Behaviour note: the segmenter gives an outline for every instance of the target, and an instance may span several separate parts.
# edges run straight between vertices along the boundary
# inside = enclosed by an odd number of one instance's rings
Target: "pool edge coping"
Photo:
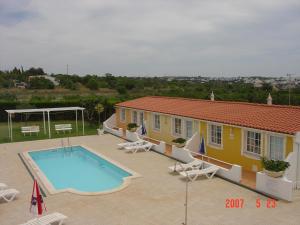
[[[45,149],[38,149],[22,152],[23,159],[26,160],[27,165],[30,167],[30,171],[31,171],[34,177],[38,178],[41,182],[42,184],[50,195],[62,193],[66,193],[65,192],[74,194],[87,196],[100,195],[104,195],[114,193],[120,191],[124,189],[130,185],[132,179],[140,178],[143,176],[129,168],[124,166],[120,163],[106,156],[101,153],[97,152],[86,146],[81,144],[77,145],[72,145],[67,147],[77,147],[79,146],[84,148],[92,153],[114,165],[131,174],[130,176],[121,178],[123,181],[121,185],[118,187],[110,190],[98,192],[87,192],[79,191],[75,189],[71,188],[67,188],[59,190],[56,189],[48,179],[47,177],[31,157],[29,154],[31,152],[44,151],[51,150],[55,148],[62,148],[60,147],[53,147]]]

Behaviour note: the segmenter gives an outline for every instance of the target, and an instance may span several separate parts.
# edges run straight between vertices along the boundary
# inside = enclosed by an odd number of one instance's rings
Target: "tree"
[[[88,81],[87,85],[86,85],[89,89],[94,90],[98,90],[99,86],[97,80],[94,78],[90,78]]]
[[[104,111],[104,108],[102,104],[100,103],[98,103],[95,107],[96,112],[98,113],[99,123],[99,128],[100,126],[100,117],[101,113]]]
[[[54,84],[49,80],[42,77],[35,77],[37,78],[32,78],[29,83],[30,89],[54,89]]]

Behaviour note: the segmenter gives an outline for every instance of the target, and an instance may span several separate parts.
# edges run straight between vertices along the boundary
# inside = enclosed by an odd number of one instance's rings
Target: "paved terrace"
[[[126,153],[116,148],[116,144],[122,142],[123,140],[109,134],[99,136],[74,137],[70,139],[73,145],[82,144],[111,158],[142,175],[144,177],[135,179],[127,188],[112,194],[96,196],[83,196],[67,193],[48,195],[44,199],[49,213],[56,211],[64,214],[69,217],[65,224],[70,225],[172,225],[181,224],[184,220],[185,182],[177,175],[171,175],[166,168],[173,164],[174,160],[154,152],[143,152],[135,154]],[[278,201],[275,209],[265,208],[266,197],[263,196],[217,177],[210,180],[203,178],[191,183],[189,187],[189,214],[188,225],[223,224],[272,224],[275,220],[277,224],[299,224],[300,218],[300,195],[298,191],[294,203]],[[0,225],[6,225],[19,224],[28,220],[33,216],[29,212],[29,207],[33,182],[31,177],[25,168],[17,153],[28,150],[49,148],[61,145],[60,139],[45,140],[19,143],[4,144],[0,145],[0,182],[6,183],[10,186],[21,191],[17,199],[10,203],[0,202]],[[241,198],[245,201],[243,209],[231,209],[225,208],[225,201],[229,198]],[[255,204],[257,198],[261,199],[264,204],[258,209]]]

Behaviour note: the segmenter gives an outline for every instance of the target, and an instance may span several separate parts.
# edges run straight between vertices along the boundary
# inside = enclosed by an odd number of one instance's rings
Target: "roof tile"
[[[219,101],[215,101],[195,99],[178,98],[154,96],[148,96],[120,103],[115,106],[122,107],[133,108],[141,110],[156,112],[167,114],[175,115],[197,119],[217,122],[234,125],[259,129],[282,133],[293,134],[298,131],[300,131],[300,107],[292,106],[271,105],[263,104],[257,104],[241,102]]]

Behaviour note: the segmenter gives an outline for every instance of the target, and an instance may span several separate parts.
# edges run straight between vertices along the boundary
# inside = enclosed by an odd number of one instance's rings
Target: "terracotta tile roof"
[[[291,134],[295,134],[295,132],[300,131],[300,107],[290,106],[271,105],[246,103],[242,102],[218,101],[167,97],[153,96],[145,97],[120,103],[115,106],[120,107],[125,107],[148,111],[174,115],[209,121],[219,122],[221,123],[265,130],[281,133]]]

